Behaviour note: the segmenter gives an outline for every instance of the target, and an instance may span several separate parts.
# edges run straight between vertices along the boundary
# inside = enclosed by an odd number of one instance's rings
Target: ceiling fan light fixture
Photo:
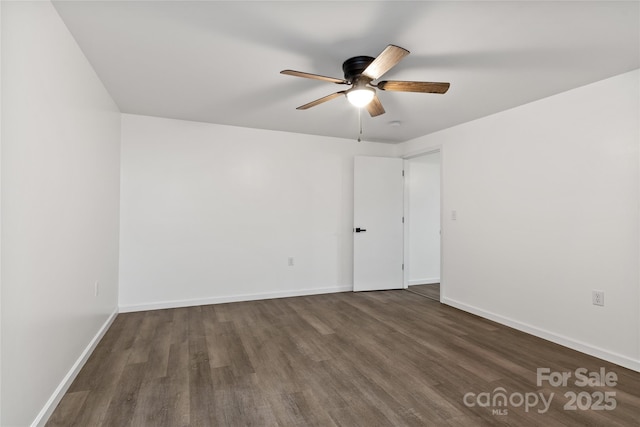
[[[372,101],[375,95],[374,89],[365,87],[355,87],[347,91],[346,94],[348,101],[353,105],[359,108],[365,107],[367,105]]]

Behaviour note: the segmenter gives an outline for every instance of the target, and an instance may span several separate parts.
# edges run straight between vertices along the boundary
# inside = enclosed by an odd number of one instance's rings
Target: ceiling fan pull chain
[[[357,141],[360,142],[361,142],[362,130],[362,115],[361,113],[362,109],[360,108],[358,108],[359,129],[359,135]]]

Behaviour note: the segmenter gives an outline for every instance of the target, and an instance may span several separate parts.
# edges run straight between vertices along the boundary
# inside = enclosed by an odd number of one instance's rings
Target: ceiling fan
[[[410,51],[394,45],[388,45],[376,58],[365,56],[358,56],[347,59],[343,64],[344,79],[330,77],[292,70],[282,70],[281,74],[326,81],[338,84],[351,85],[349,89],[334,93],[297,107],[298,110],[305,110],[336,98],[344,94],[351,103],[358,107],[365,107],[372,117],[386,113],[376,93],[375,89],[390,91],[430,93],[445,94],[449,88],[450,83],[403,81],[381,81],[376,84],[372,83],[400,62]]]

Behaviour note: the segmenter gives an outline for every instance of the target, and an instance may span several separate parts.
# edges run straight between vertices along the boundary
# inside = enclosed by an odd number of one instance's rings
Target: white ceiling
[[[381,79],[451,82],[451,89],[444,95],[377,91],[387,113],[373,119],[363,112],[364,140],[398,143],[640,67],[640,5],[639,1],[613,2],[492,1],[488,2],[312,1],[136,1],[53,1],[56,8],[122,112],[213,123],[356,139],[358,135],[358,111],[342,97],[302,112],[294,108],[346,87],[330,83],[281,75],[280,70],[291,69],[342,78],[341,63],[349,57],[361,55],[377,56],[388,44],[397,44],[412,52]],[[389,125],[400,120],[401,126]]]

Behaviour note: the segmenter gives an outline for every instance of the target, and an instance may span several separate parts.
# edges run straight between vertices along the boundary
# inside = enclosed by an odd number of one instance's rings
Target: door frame
[[[442,301],[445,295],[445,289],[444,252],[443,237],[445,233],[444,226],[445,225],[443,213],[444,199],[444,161],[445,153],[442,145],[438,145],[403,156],[405,173],[404,190],[405,195],[404,200],[404,248],[403,255],[404,261],[403,284],[404,289],[408,289],[409,285],[410,259],[409,230],[411,221],[409,207],[410,170],[409,161],[413,159],[440,152],[440,251],[440,301]]]

